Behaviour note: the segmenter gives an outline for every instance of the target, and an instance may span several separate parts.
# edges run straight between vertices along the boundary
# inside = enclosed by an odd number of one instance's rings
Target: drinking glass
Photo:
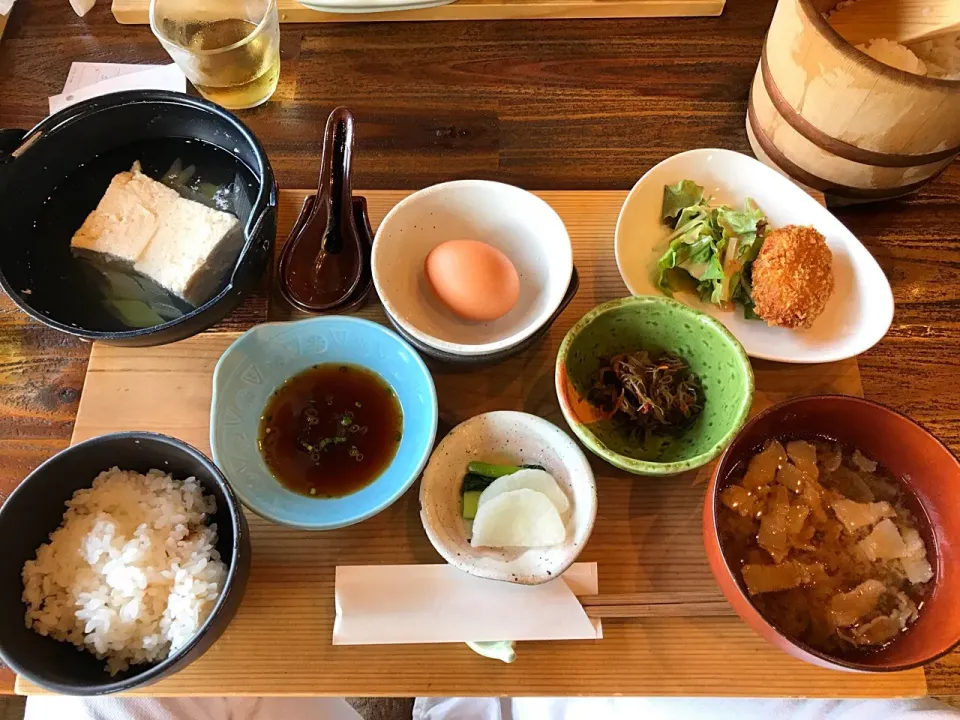
[[[204,97],[229,109],[241,109],[255,107],[267,101],[276,89],[280,70],[279,23],[276,0],[150,0],[150,24],[152,30],[171,57],[190,81]]]

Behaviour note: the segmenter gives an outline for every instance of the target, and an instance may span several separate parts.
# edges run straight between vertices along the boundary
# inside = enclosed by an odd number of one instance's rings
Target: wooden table
[[[348,104],[359,118],[355,187],[410,188],[459,177],[498,179],[533,189],[627,189],[648,168],[671,153],[696,147],[717,146],[749,152],[743,127],[747,92],[775,0],[730,0],[722,18],[594,21],[368,24],[283,27],[281,84],[274,99],[264,107],[241,115],[267,147],[280,184],[288,188],[314,185],[324,119],[334,104]],[[866,396],[913,416],[960,452],[960,165],[955,164],[917,199],[836,213],[876,256],[893,285],[898,310],[888,336],[859,360]],[[0,493],[8,493],[33,467],[68,443],[90,346],[41,328],[22,315],[5,298],[0,301]],[[46,97],[60,92],[71,61],[164,62],[168,60],[147,28],[117,26],[104,2],[79,20],[64,0],[22,0],[14,10],[0,46],[0,127],[29,127],[46,115]],[[929,693],[960,696],[960,654],[956,653],[927,668]],[[219,328],[236,331],[266,318],[266,299],[255,297]]]

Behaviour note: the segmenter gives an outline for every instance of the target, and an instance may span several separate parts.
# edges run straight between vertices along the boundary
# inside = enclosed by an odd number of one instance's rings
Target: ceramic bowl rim
[[[761,613],[743,590],[727,561],[719,534],[718,499],[720,480],[720,471],[732,450],[732,444],[726,448],[711,475],[704,511],[709,512],[711,527],[711,542],[716,548],[725,579],[732,583],[740,597],[746,604],[754,621],[759,623],[794,648],[815,658],[820,665],[832,666],[836,669],[858,672],[873,673],[899,672],[922,667],[943,657],[960,648],[960,641],[924,660],[890,667],[879,667],[835,657],[789,637]],[[744,432],[751,426],[776,413],[780,413],[798,403],[842,402],[865,406],[871,410],[898,417],[913,425],[938,444],[953,461],[960,472],[960,459],[935,435],[918,422],[906,415],[884,404],[861,397],[836,393],[821,393],[790,398],[770,406],[753,417],[744,426],[740,432]],[[722,592],[726,595],[725,585],[715,578]],[[715,563],[710,562],[711,572],[716,576]],[[754,624],[742,616],[738,614],[749,626]],[[703,543],[707,546],[707,538],[705,533]],[[710,549],[705,547],[709,558]]]
[[[64,455],[79,453],[105,441],[127,441],[135,444],[144,439],[159,442],[191,457],[201,464],[226,498],[233,538],[227,573],[222,590],[209,615],[189,640],[170,654],[167,658],[147,667],[140,673],[123,679],[100,684],[70,684],[46,681],[26,670],[0,646],[0,655],[4,662],[16,672],[37,685],[56,692],[70,694],[82,690],[84,695],[100,695],[126,691],[147,685],[163,677],[187,655],[194,650],[197,645],[219,618],[238,572],[242,547],[240,536],[243,529],[240,504],[235,493],[223,473],[216,464],[201,451],[184,441],[166,434],[146,431],[119,431],[96,436],[66,447],[47,459],[31,472],[26,477],[14,490],[0,509],[0,523],[11,499],[32,480],[36,479],[46,468]]]
[[[635,474],[653,477],[675,475],[699,468],[721,455],[746,423],[753,404],[755,385],[755,378],[750,360],[742,346],[729,330],[718,321],[706,314],[670,298],[650,295],[639,295],[620,298],[608,301],[591,309],[569,329],[559,347],[555,368],[555,385],[562,412],[568,424],[581,441],[594,453],[614,466]],[[675,309],[709,328],[730,346],[738,361],[737,366],[746,381],[746,390],[741,399],[739,408],[728,430],[709,450],[687,459],[670,462],[658,462],[634,459],[612,451],[582,423],[569,412],[564,379],[566,373],[565,362],[572,344],[582,331],[601,315],[624,306],[643,306],[652,304],[662,304]]]
[[[473,179],[463,179],[438,183],[421,189],[405,197],[390,210],[379,224],[374,239],[371,255],[371,264],[374,286],[384,308],[410,335],[431,348],[450,354],[461,356],[491,356],[511,348],[527,339],[549,321],[561,303],[569,287],[573,270],[573,252],[569,233],[563,220],[551,205],[534,193],[518,186],[496,181]],[[544,208],[556,218],[563,230],[569,268],[565,269],[563,282],[557,284],[554,294],[539,315],[527,325],[509,337],[492,342],[470,345],[449,342],[426,333],[404,319],[381,288],[379,268],[379,243],[383,230],[402,210],[431,196],[458,188],[466,188],[473,192],[481,192],[486,189],[499,188]]]
[[[486,354],[465,356],[448,353],[425,344],[413,337],[408,337],[405,331],[384,306],[383,311],[393,330],[418,351],[432,360],[465,368],[486,366],[501,362],[526,351],[541,342],[549,330],[553,326],[575,297],[580,285],[579,272],[574,264],[570,283],[558,307],[547,321],[526,339],[508,348]]]
[[[447,432],[430,454],[430,461],[439,450],[442,443],[456,430],[468,424],[477,423],[491,415],[509,416],[525,427],[535,427],[544,428],[550,432],[558,432],[569,442],[571,452],[575,451],[582,460],[585,471],[584,481],[589,484],[589,519],[582,525],[585,535],[584,545],[561,564],[555,573],[544,577],[539,575],[535,582],[524,582],[516,580],[495,579],[485,575],[480,575],[465,567],[473,564],[470,557],[465,559],[450,551],[435,534],[432,523],[428,522],[423,499],[425,483],[421,483],[418,499],[420,504],[419,513],[422,526],[432,546],[445,561],[460,570],[474,576],[519,585],[531,585],[542,584],[557,579],[576,562],[592,534],[595,527],[599,502],[596,477],[588,457],[574,440],[560,427],[545,418],[522,411],[502,409],[489,411],[472,416],[457,424]],[[583,497],[573,497],[573,502],[582,503]]]
[[[335,320],[370,327],[397,341],[408,350],[417,368],[426,379],[430,400],[430,415],[428,422],[432,429],[425,441],[415,472],[384,502],[361,514],[342,521],[308,524],[296,523],[275,517],[260,507],[256,500],[248,498],[227,480],[242,505],[258,516],[277,525],[308,531],[322,531],[335,530],[361,523],[387,509],[403,496],[420,476],[432,452],[435,441],[439,415],[437,394],[434,380],[427,366],[416,350],[394,331],[378,323],[362,318],[343,315],[321,315],[293,321],[280,321],[259,324],[239,335],[222,353],[215,366],[212,378],[212,392],[210,409],[209,438],[213,463],[219,468],[220,462],[215,435],[218,408],[218,381],[225,358],[240,345],[242,341],[266,328],[281,326],[288,328],[294,325]],[[392,465],[392,460],[383,473]],[[364,363],[355,363],[363,367]],[[379,476],[371,482],[376,482]]]

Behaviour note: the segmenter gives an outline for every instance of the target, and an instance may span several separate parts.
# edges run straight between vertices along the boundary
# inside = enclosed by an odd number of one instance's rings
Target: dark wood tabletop
[[[497,179],[531,189],[627,189],[650,167],[671,154],[697,147],[720,147],[749,152],[744,126],[748,89],[776,0],[731,0],[720,18],[289,25],[283,26],[281,84],[271,103],[240,115],[265,144],[281,187],[311,187],[315,184],[323,123],[333,106],[347,104],[359,119],[354,187],[407,190],[455,178]],[[866,396],[912,416],[960,453],[960,164],[956,163],[916,198],[835,211],[876,257],[893,286],[897,312],[887,337],[859,359]],[[0,497],[5,497],[32,468],[68,444],[85,374],[89,345],[34,324],[4,297],[0,301]],[[169,62],[146,26],[118,26],[104,0],[83,20],[75,16],[66,0],[19,0],[0,44],[0,128],[29,128],[47,114],[47,97],[61,92],[71,61]],[[960,652],[928,667],[929,693],[960,697]],[[233,329],[262,319],[256,302],[221,327]]]

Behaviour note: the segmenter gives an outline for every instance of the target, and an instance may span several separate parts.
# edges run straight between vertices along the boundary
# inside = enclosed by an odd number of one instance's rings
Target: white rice
[[[158,662],[189,641],[209,615],[223,587],[227,571],[216,548],[216,525],[205,522],[216,510],[214,497],[204,497],[199,483],[192,477],[181,482],[156,469],[144,475],[113,468],[98,475],[91,488],[77,491],[67,505],[63,523],[38,550],[36,559],[25,562],[22,575],[27,628],[86,649],[107,662],[107,669],[114,675],[132,664]]]
[[[927,68],[925,63],[921,60],[908,48],[896,42],[883,38],[871,39],[868,43],[857,45],[856,48],[877,60],[891,67],[918,75],[927,75]]]
[[[857,44],[856,48],[885,64],[912,73],[942,79],[960,81],[960,33],[949,33],[930,40],[912,42],[907,46],[885,38],[874,38],[863,44]],[[821,14],[827,21],[836,11],[854,4],[859,0],[841,0],[831,9]]]
[[[928,76],[951,80],[960,80],[960,33],[954,33],[930,40],[922,41],[911,45],[911,49],[926,62]]]
[[[914,43],[908,47],[896,42],[883,38],[872,39],[868,43],[857,45],[858,49],[885,64],[915,74],[950,80],[960,80],[960,33]]]

